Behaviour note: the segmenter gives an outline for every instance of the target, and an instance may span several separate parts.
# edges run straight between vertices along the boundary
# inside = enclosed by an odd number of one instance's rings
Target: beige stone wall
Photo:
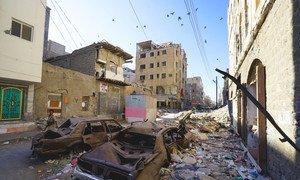
[[[122,66],[125,62],[123,58],[103,48],[98,50],[98,62],[105,62],[105,65],[104,65],[106,72],[105,70],[106,75],[105,73],[106,78],[113,79],[121,81],[124,81],[123,73],[123,69]],[[96,66],[96,71],[101,71],[101,63],[97,63]],[[111,66],[115,66],[117,68],[116,71],[117,73],[111,71]]]
[[[296,114],[294,108],[295,86],[295,70],[293,52],[293,26],[292,22],[293,12],[292,1],[288,0],[278,0],[276,1],[261,1],[259,5],[262,8],[252,12],[252,17],[250,17],[252,24],[248,27],[250,31],[244,37],[240,52],[238,51],[235,37],[240,35],[238,30],[239,28],[239,21],[229,21],[229,34],[230,68],[230,73],[236,77],[241,76],[241,83],[247,83],[248,76],[251,65],[255,59],[259,59],[265,67],[266,73],[266,107],[277,123],[288,136],[294,141],[296,140]],[[273,179],[293,179],[300,176],[299,155],[293,147],[287,143],[283,143],[278,139],[282,137],[272,125],[267,120],[267,138],[268,154],[267,161],[268,163],[267,168]],[[229,97],[233,102],[233,109],[234,125],[236,125],[237,115],[237,105],[236,86],[230,83],[229,93]],[[233,12],[228,18],[234,19],[235,15],[234,8],[240,8],[236,11],[243,11],[242,5],[235,4],[231,1],[229,11]],[[267,12],[265,20],[264,19],[264,10]],[[271,7],[270,11],[266,10]],[[252,7],[256,4],[252,3]]]
[[[97,106],[98,94],[96,90],[100,90],[97,87],[97,82],[94,76],[87,75],[74,71],[66,69],[46,63],[43,63],[42,83],[35,83],[34,111],[34,115],[35,119],[40,118],[47,117],[47,110],[48,94],[52,93],[57,94],[61,94],[63,98],[62,99],[62,111],[61,115],[63,119],[73,115],[80,116],[93,116],[97,115]],[[90,98],[89,107],[87,111],[82,110],[82,96],[89,96]],[[68,99],[64,99],[65,96]]]

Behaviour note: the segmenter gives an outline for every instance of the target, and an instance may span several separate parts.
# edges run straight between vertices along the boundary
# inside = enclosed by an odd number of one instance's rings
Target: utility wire
[[[75,26],[68,17],[61,7],[57,2],[56,0],[54,0],[54,1],[62,12],[63,12],[64,15],[68,21],[72,26],[77,33],[81,39],[85,44],[86,45],[87,45],[86,41],[85,41]]]
[[[148,40],[148,38],[142,24],[135,10],[131,1],[132,0],[129,0],[129,2],[134,13],[141,28],[144,34],[146,39]]]
[[[57,29],[64,40],[67,45],[69,46],[71,51],[72,51],[72,48],[62,33],[52,18],[50,16],[50,19]],[[40,1],[42,5],[45,9],[46,11],[47,8],[45,4],[40,0]]]
[[[68,33],[76,48],[78,48],[78,47],[73,38],[68,28],[64,22],[64,21],[60,15],[60,14],[57,9],[55,5],[52,0],[50,0],[52,4],[60,19],[64,26],[67,31],[67,33]]]
[[[195,10],[191,9],[190,5],[187,0],[184,0],[186,8],[188,12],[192,12],[192,14],[189,18],[193,31],[195,37],[196,43],[202,59],[203,64],[205,68],[207,77],[210,79],[213,79],[210,73],[208,65],[207,58],[205,50],[202,39],[201,33],[197,27],[198,25],[199,24],[195,22],[196,20],[195,16],[193,15]]]
[[[206,52],[205,47],[203,43],[203,40],[199,26],[197,15],[196,16],[194,4],[192,0],[188,1],[190,2],[191,12],[192,10],[192,15],[194,19],[196,25],[196,29],[198,33],[200,42],[202,49],[205,60],[208,67],[210,76],[212,76],[211,71],[212,69],[209,63]]]

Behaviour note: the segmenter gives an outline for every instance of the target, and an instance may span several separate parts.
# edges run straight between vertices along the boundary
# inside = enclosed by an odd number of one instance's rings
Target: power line
[[[64,40],[67,45],[69,46],[71,51],[72,51],[72,48],[62,33],[52,18],[50,16],[50,19],[57,29]],[[40,0],[41,3],[45,10],[47,9],[46,5]]]
[[[54,1],[63,13],[66,18],[68,21],[72,26],[79,36],[83,42],[87,45],[86,41],[85,41],[75,26],[68,17],[61,7],[57,2],[56,0],[54,0]]]
[[[60,14],[57,9],[55,5],[52,0],[50,0],[52,4],[60,19],[64,26],[67,31],[67,33],[68,33],[76,48],[78,48],[78,47],[73,38],[68,28],[64,22],[64,21],[60,15]]]
[[[147,40],[148,40],[148,38],[145,31],[144,30],[144,29],[140,20],[131,2],[131,0],[129,0],[129,2],[134,13],[141,28]]]
[[[200,29],[199,28],[198,20],[196,15],[195,14],[194,6],[193,3],[188,1],[189,0],[184,0],[187,11],[192,13],[189,16],[189,18],[193,31],[198,49],[200,53],[204,67],[205,67],[207,77],[210,79],[214,79],[212,77],[210,65],[209,65],[205,49],[203,42],[203,40]]]

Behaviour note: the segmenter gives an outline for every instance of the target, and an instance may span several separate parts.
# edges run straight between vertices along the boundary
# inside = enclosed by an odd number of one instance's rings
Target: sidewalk
[[[8,142],[20,141],[23,140],[30,139],[34,136],[40,132],[40,130],[39,129],[35,129],[30,131],[14,132],[10,133],[0,134],[0,144]]]

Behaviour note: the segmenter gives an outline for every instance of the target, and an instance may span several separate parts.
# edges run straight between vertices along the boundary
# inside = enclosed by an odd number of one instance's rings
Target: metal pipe
[[[283,143],[283,142],[287,142],[292,146],[299,152],[300,152],[300,149],[286,134],[278,125],[273,118],[269,112],[255,99],[249,92],[236,78],[232,76],[228,73],[220,70],[218,69],[214,69],[218,72],[231,80],[236,84],[238,88],[242,90],[242,91],[257,107],[266,117],[269,121],[275,128],[283,137],[278,139]]]

